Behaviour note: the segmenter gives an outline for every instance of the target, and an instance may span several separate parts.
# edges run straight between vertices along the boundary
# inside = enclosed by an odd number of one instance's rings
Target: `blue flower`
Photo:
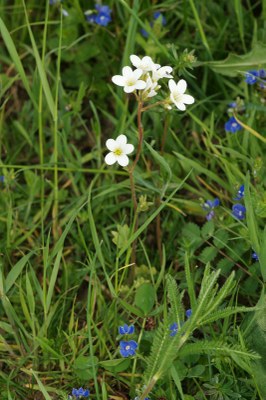
[[[237,102],[232,102],[228,104],[229,107],[234,109],[235,108],[237,107]]]
[[[242,220],[245,218],[246,208],[241,204],[235,204],[234,206],[233,204],[232,211],[232,215],[237,218],[237,219]]]
[[[61,2],[61,0],[49,0],[49,4],[52,5],[54,5]]]
[[[76,397],[77,399],[83,397],[89,397],[90,393],[90,392],[87,388],[86,390],[82,388],[76,389],[74,388],[72,391],[72,395]]]
[[[244,196],[244,184],[240,186],[238,190],[237,195],[233,200],[241,200]]]
[[[5,180],[5,176],[4,175],[0,175],[0,181],[2,184]]]
[[[107,26],[111,20],[111,14],[112,10],[106,5],[101,5],[97,4],[96,3],[95,8],[97,12],[96,13],[90,10],[89,10],[84,13],[88,22],[97,24],[101,26]]]
[[[179,328],[177,323],[172,323],[174,324],[171,324],[169,328],[171,332],[170,331],[170,336],[172,337],[176,335],[178,331],[178,327]]]
[[[213,200],[208,200],[204,203],[202,207],[205,211],[209,211],[206,217],[207,220],[211,220],[214,216],[215,215],[214,210],[215,207],[219,206],[220,202],[221,201],[217,198],[216,198],[212,201]]]
[[[253,252],[251,258],[252,256],[252,259],[256,260],[254,261],[259,261],[259,257],[256,252]]]
[[[257,77],[259,76],[259,72],[255,70],[252,70],[248,71],[245,75],[245,82],[249,84],[250,85],[252,85],[256,83],[257,81]]]
[[[266,70],[264,69],[262,69],[258,71],[258,74],[260,78],[266,78]]]
[[[236,121],[235,117],[230,117],[228,121],[226,122],[224,126],[226,131],[233,133],[236,133],[237,131],[242,129],[242,126]]]
[[[119,346],[120,344],[120,348],[119,350],[122,357],[127,357],[135,355],[138,345],[135,340],[131,340],[129,341],[120,341]]]
[[[189,309],[185,311],[187,312],[185,313],[187,318],[191,318],[189,317],[192,315],[192,311],[193,310]]]
[[[161,17],[161,21],[163,26],[165,26],[167,21],[166,22],[166,17],[159,11],[155,11],[157,12],[154,12],[153,16],[154,20],[156,20]]]
[[[119,334],[123,335],[126,334],[133,334],[134,332],[134,326],[132,325],[128,326],[127,324],[123,324],[125,325],[121,326],[118,328]]]

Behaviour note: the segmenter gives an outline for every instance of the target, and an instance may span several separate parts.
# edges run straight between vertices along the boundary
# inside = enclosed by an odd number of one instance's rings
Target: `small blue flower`
[[[119,334],[123,335],[126,334],[133,334],[134,332],[134,326],[132,325],[128,326],[127,324],[123,324],[125,325],[121,326],[118,328]]]
[[[228,104],[229,107],[234,109],[235,108],[237,107],[237,102],[232,102]]]
[[[241,200],[244,196],[244,184],[240,186],[238,190],[237,195],[233,200]]]
[[[177,323],[172,323],[174,324],[171,324],[169,328],[171,332],[170,331],[170,336],[172,337],[176,335],[178,331],[178,327],[179,328]]]
[[[237,218],[237,219],[242,220],[245,218],[246,208],[241,204],[235,204],[234,206],[233,204],[232,211],[232,215]]]
[[[107,16],[111,17],[111,12],[113,11],[109,8],[110,7],[106,5],[102,5],[96,4],[95,7],[95,9],[99,12],[97,13],[104,14]]]
[[[235,117],[230,117],[228,121],[226,122],[224,126],[226,131],[233,133],[236,133],[237,131],[242,129],[242,126],[236,121]]]
[[[264,78],[266,78],[266,70],[264,69],[262,69],[258,71],[258,73],[259,77],[263,79]]]
[[[136,350],[138,346],[137,342],[133,340],[129,340],[131,341],[120,341],[119,346],[120,344],[120,348],[119,350],[122,357],[125,357],[134,356],[136,352]]]
[[[82,397],[89,397],[90,393],[91,392],[87,389],[83,389],[82,387],[78,389],[73,388],[75,389],[72,390],[72,395],[76,397],[78,399]]]
[[[259,76],[259,72],[255,70],[252,70],[248,71],[245,75],[245,82],[249,84],[250,85],[252,85],[256,83],[257,81],[257,77]]]
[[[99,15],[96,15],[95,19],[95,23],[101,26],[107,26],[111,20],[111,17],[105,14],[101,13],[97,14]]]
[[[156,20],[161,17],[162,25],[165,26],[167,22],[166,19],[166,17],[159,11],[155,11],[157,12],[154,12],[153,16],[154,20]]]
[[[2,184],[5,180],[5,176],[4,175],[0,175],[0,181]]]
[[[89,10],[84,13],[87,21],[91,23],[94,23],[101,26],[107,26],[111,20],[111,14],[112,10],[106,5],[102,5],[96,4],[95,6],[96,12]]]
[[[252,256],[252,259],[256,260],[254,261],[259,261],[259,257],[256,252],[253,252],[251,258]]]
[[[51,5],[55,5],[61,2],[61,0],[49,0],[49,4]]]
[[[190,309],[186,310],[186,314],[185,312],[187,318],[190,318],[192,314],[192,310]]]
[[[206,217],[207,220],[211,220],[214,216],[215,215],[214,210],[215,207],[219,206],[220,202],[221,201],[217,198],[216,198],[212,201],[213,200],[208,200],[204,203],[202,207],[205,211],[209,211]]]

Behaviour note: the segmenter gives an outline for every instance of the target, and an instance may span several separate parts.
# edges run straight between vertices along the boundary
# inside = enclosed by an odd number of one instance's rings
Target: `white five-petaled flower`
[[[142,80],[138,79],[140,78],[142,74],[142,70],[141,69],[137,69],[133,71],[131,67],[127,66],[122,69],[122,75],[116,75],[112,77],[112,80],[116,85],[124,87],[124,91],[127,93],[131,93],[136,90],[143,90],[146,86],[146,82]]]
[[[112,139],[108,139],[106,142],[106,146],[110,152],[105,156],[105,160],[106,164],[111,165],[113,165],[116,161],[121,166],[126,167],[129,163],[129,159],[127,155],[128,154],[132,153],[134,150],[134,146],[131,144],[127,144],[127,137],[124,135],[120,135],[115,139],[117,140]]]
[[[173,70],[173,68],[169,66],[165,66],[161,67],[159,64],[156,64],[156,69],[153,70],[152,74],[152,78],[154,81],[158,81],[159,79],[166,78],[173,78],[173,76],[171,74],[171,73]]]
[[[131,55],[130,58],[132,65],[139,69],[144,73],[151,71],[155,69],[155,65],[150,56],[144,56],[142,59],[135,55]]]
[[[160,89],[160,87],[162,86],[158,85],[157,81],[154,82],[151,78],[149,75],[146,81],[146,87],[143,92],[144,93],[145,93],[148,98],[150,98],[158,94],[156,90]]]
[[[189,95],[185,94],[186,88],[187,88],[187,84],[185,80],[181,79],[178,83],[175,83],[175,81],[171,79],[169,82],[170,96],[171,101],[174,103],[179,110],[184,111],[186,110],[186,104],[193,104],[195,100],[194,99],[191,95]]]

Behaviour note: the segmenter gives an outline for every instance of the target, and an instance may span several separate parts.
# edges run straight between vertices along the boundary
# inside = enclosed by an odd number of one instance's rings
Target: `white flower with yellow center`
[[[116,75],[112,77],[112,80],[116,85],[124,87],[124,91],[127,93],[131,93],[135,91],[136,90],[143,90],[146,86],[146,82],[142,80],[138,79],[140,78],[142,74],[142,70],[138,69],[137,69],[133,71],[131,67],[127,66],[122,69],[122,75]]]
[[[152,74],[152,78],[154,81],[158,81],[159,79],[166,78],[173,78],[173,76],[171,74],[171,73],[173,70],[173,68],[169,66],[165,66],[161,67],[159,64],[156,64],[156,69],[153,70]]]
[[[127,137],[124,135],[119,135],[115,140],[113,139],[108,139],[106,142],[106,146],[110,152],[105,156],[105,160],[106,164],[111,165],[113,165],[116,161],[121,166],[126,167],[129,163],[129,159],[127,155],[128,154],[132,153],[134,150],[134,146],[131,144],[127,144]]]
[[[184,94],[187,88],[187,84],[186,81],[182,79],[177,83],[175,83],[175,81],[171,79],[169,82],[170,96],[171,101],[172,101],[179,110],[184,111],[186,110],[186,104],[193,104],[195,100],[194,99],[191,95]]]
[[[146,73],[155,69],[155,65],[150,56],[144,56],[142,59],[135,55],[131,55],[130,58],[132,65],[141,70],[142,70],[143,73]]]

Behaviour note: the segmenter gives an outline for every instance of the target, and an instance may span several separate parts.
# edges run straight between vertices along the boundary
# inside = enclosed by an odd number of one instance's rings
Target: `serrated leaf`
[[[146,315],[151,311],[154,305],[155,301],[155,290],[152,284],[148,283],[144,283],[138,288],[137,288],[135,296],[135,305]]]
[[[222,274],[224,274],[226,275],[230,273],[232,268],[233,268],[234,264],[235,264],[234,261],[232,261],[226,258],[224,258],[220,260],[217,265],[217,268],[221,270]]]
[[[117,225],[117,231],[111,231],[112,236],[113,234],[112,242],[116,244],[119,249],[123,248],[124,245],[125,247],[127,243],[130,235],[130,229],[127,224],[123,225]]]
[[[229,236],[228,232],[224,230],[219,230],[221,231],[216,232],[214,238],[214,242],[213,242],[216,248],[221,249],[225,247],[227,242],[229,238]]]
[[[205,223],[201,229],[201,236],[205,239],[206,239],[212,236],[214,232],[214,224],[213,220],[210,220]]]
[[[266,67],[266,46],[261,43],[257,43],[252,50],[248,53],[244,55],[238,55],[230,53],[228,57],[224,60],[219,61],[209,62],[207,64],[214,72],[222,74],[228,76],[234,77],[239,75],[239,73],[248,71],[254,69],[258,69],[258,65],[261,69]]]
[[[200,239],[201,241],[201,231],[198,225],[195,224],[191,222],[190,222],[186,224],[182,231],[183,235],[190,239]]]
[[[199,258],[203,263],[207,263],[213,261],[215,257],[216,257],[218,252],[216,248],[214,247],[206,247],[201,253],[199,256]]]

